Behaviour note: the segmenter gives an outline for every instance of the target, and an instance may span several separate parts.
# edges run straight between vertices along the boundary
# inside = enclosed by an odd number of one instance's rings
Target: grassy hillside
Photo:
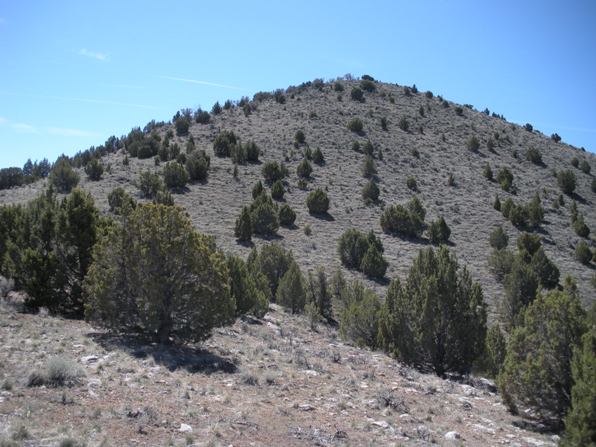
[[[580,239],[571,228],[570,207],[573,198],[590,229],[596,230],[596,195],[591,189],[593,176],[572,166],[572,158],[583,160],[596,172],[596,157],[539,133],[510,123],[500,118],[396,85],[374,82],[374,92],[364,92],[363,101],[351,100],[351,92],[361,81],[342,80],[343,91],[337,91],[332,83],[312,83],[284,91],[285,103],[277,102],[272,95],[259,95],[244,108],[236,106],[211,116],[208,124],[191,123],[190,132],[197,147],[212,155],[208,181],[191,185],[184,192],[174,194],[175,203],[185,206],[197,228],[216,237],[218,245],[227,251],[246,256],[251,248],[235,241],[233,228],[242,206],[251,203],[251,188],[262,177],[260,164],[238,165],[238,177],[233,177],[234,166],[230,158],[219,158],[213,155],[213,141],[221,130],[231,130],[245,142],[252,140],[263,150],[262,161],[284,161],[290,171],[284,200],[297,212],[296,229],[280,229],[277,241],[291,249],[303,269],[311,270],[321,265],[329,272],[340,266],[336,241],[347,228],[372,229],[382,240],[389,265],[386,277],[404,277],[414,256],[428,241],[403,239],[382,233],[379,222],[384,206],[405,202],[416,194],[427,209],[427,223],[442,215],[451,229],[452,249],[480,283],[493,313],[504,290],[488,269],[489,234],[497,225],[503,225],[513,246],[520,231],[493,208],[495,194],[504,202],[509,196],[517,203],[526,203],[538,192],[546,213],[539,231],[546,253],[561,270],[561,279],[568,273],[576,278],[582,298],[586,303],[594,298],[594,290],[590,283],[594,269],[575,260],[574,249]],[[136,181],[143,170],[161,171],[164,165],[156,166],[153,159],[130,158],[127,166],[123,165],[124,149],[103,159],[103,163],[110,168],[99,182],[91,182],[81,169],[81,186],[91,192],[100,208],[107,211],[107,194],[120,185],[138,198]],[[365,156],[361,149],[368,140],[373,144],[381,203],[368,206],[360,196],[366,180],[361,173]],[[296,169],[307,147],[322,150],[326,164],[314,168],[306,189],[300,189]],[[328,217],[318,218],[309,214],[305,204],[307,194],[318,187],[327,190],[331,203]],[[22,202],[30,199],[43,188],[45,180],[30,185],[0,192],[0,203]],[[564,206],[554,206],[561,192],[557,184],[556,171],[571,169],[578,180],[574,197],[564,196]],[[488,162],[495,176],[500,168],[507,167],[514,176],[515,194],[504,192],[496,181],[487,181],[482,170]],[[355,117],[363,122],[363,132],[357,135],[346,126]],[[543,163],[536,164],[526,158],[527,149],[538,149]],[[467,147],[471,136],[479,140],[479,149],[475,152]],[[415,178],[418,191],[414,192],[405,185],[409,176]],[[295,144],[295,133],[300,130],[305,134],[305,144]],[[383,293],[386,284],[367,281],[368,285]],[[156,130],[162,137],[175,126],[167,124]],[[183,150],[189,136],[172,138]],[[360,151],[353,150],[354,141],[360,142]],[[258,246],[268,241],[252,238]],[[447,185],[450,173],[455,184]],[[310,235],[304,234],[307,226],[312,230]],[[363,278],[357,271],[351,276]]]

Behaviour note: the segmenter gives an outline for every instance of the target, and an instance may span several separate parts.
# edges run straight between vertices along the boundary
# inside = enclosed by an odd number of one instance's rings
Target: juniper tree
[[[596,327],[592,326],[584,335],[580,346],[575,349],[571,366],[573,385],[571,389],[571,408],[565,419],[565,433],[562,444],[566,447],[583,446],[596,446]]]
[[[227,257],[227,264],[230,275],[230,292],[235,302],[236,316],[247,314],[251,314],[259,318],[265,315],[268,309],[269,303],[266,295],[259,287],[258,276],[262,276],[265,281],[264,275],[259,272],[252,274],[249,270],[246,264],[241,258],[231,255]]]
[[[539,295],[534,302],[530,304],[524,313],[523,322],[512,333],[508,343],[504,367],[498,379],[499,389],[508,408],[513,412],[528,408],[542,422],[559,427],[571,404],[571,390],[573,383],[571,364],[573,352],[579,345],[581,337],[585,330],[584,314],[577,294],[553,290],[544,295]]]
[[[260,251],[253,249],[250,254],[247,261],[248,267],[254,274],[261,273],[266,277],[266,291],[269,299],[275,301],[278,286],[281,279],[295,261],[294,260],[292,252],[284,249],[280,244],[272,243],[263,246]]]
[[[183,209],[173,206],[143,204],[138,206],[132,213],[103,233],[93,252],[93,262],[85,279],[84,287],[88,298],[85,309],[87,318],[115,332],[132,333],[142,332],[161,343],[168,343],[172,341],[199,341],[209,337],[212,328],[233,322],[235,312],[234,301],[230,293],[229,274],[224,255],[216,249],[213,239],[196,231]]]
[[[327,283],[327,279],[324,268],[319,267],[314,274],[309,272],[308,283],[308,300],[314,304],[319,315],[327,321],[332,321],[333,319],[332,305],[331,300],[332,296]]]
[[[281,278],[276,294],[277,302],[285,308],[289,310],[294,314],[303,312],[306,301],[305,281],[298,266],[295,262],[292,262],[288,270]]]
[[[49,175],[49,182],[59,193],[68,193],[79,183],[79,176],[72,167],[68,157],[62,156],[55,163]]]
[[[251,239],[253,231],[253,228],[250,210],[247,206],[243,207],[240,215],[236,221],[235,225],[234,234],[238,241],[243,242],[249,242]]]
[[[357,345],[361,347],[369,347],[375,350],[378,345],[379,314],[381,307],[381,303],[377,295],[371,290],[366,288],[358,281],[354,281],[350,286],[342,288],[340,298],[341,303],[339,315],[339,331],[342,338],[353,341]]]
[[[406,283],[402,285],[398,279],[391,281],[381,313],[379,328],[379,341],[383,348],[404,362],[415,366],[423,370],[431,370],[441,376],[450,371],[464,373],[469,372],[475,359],[483,352],[486,329],[486,310],[480,285],[473,282],[466,268],[460,269],[455,258],[446,247],[442,245],[436,252],[431,248],[421,250],[410,270]]]

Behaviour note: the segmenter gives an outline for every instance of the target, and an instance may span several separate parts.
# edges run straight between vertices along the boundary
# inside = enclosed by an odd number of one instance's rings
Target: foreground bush
[[[507,353],[503,370],[498,379],[499,389],[506,405],[514,413],[529,408],[540,421],[558,427],[569,409],[572,383],[571,362],[574,349],[578,347],[581,337],[585,330],[584,314],[577,295],[561,291],[552,291],[545,295],[538,297],[526,310],[522,325],[513,331],[508,343]]]
[[[363,125],[362,121],[358,118],[353,118],[348,124],[348,129],[351,131],[359,134],[363,132]]]
[[[72,386],[79,383],[81,379],[85,374],[82,368],[74,361],[61,357],[51,357],[46,362],[43,369],[33,371],[29,376],[27,382],[27,386],[47,386],[51,387]]]
[[[483,352],[486,332],[486,312],[482,291],[479,284],[473,282],[466,268],[460,270],[455,256],[451,255],[446,247],[442,246],[436,253],[431,247],[420,251],[411,268],[405,286],[396,279],[390,284],[381,313],[379,325],[379,338],[383,348],[396,356],[402,361],[424,370],[431,370],[440,376],[452,371],[460,373],[469,372],[475,359]]]
[[[212,328],[230,323],[234,317],[235,310],[234,301],[230,294],[229,275],[224,256],[216,248],[213,239],[195,231],[187,215],[181,208],[158,205],[140,205],[120,224],[115,224],[103,234],[93,252],[93,263],[85,280],[85,288],[88,298],[85,309],[87,318],[113,331],[127,333],[143,333],[161,343],[167,343],[171,341],[199,341],[209,337]]]

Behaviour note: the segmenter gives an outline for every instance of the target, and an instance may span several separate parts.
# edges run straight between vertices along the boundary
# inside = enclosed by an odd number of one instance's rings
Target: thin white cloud
[[[185,78],[169,76],[157,76],[157,77],[170,80],[195,84],[223,88],[238,90],[243,90],[243,88],[224,84],[216,83],[208,81],[200,80]]]
[[[107,61],[108,57],[106,53],[91,51],[85,48],[83,48],[78,51],[78,55],[94,59],[102,62]]]
[[[51,127],[47,127],[39,128],[30,124],[18,122],[14,122],[3,117],[0,117],[0,125],[5,126],[16,132],[21,133],[36,134],[40,133],[57,136],[70,137],[98,137],[102,135],[100,133],[73,128]]]
[[[38,132],[37,128],[29,124],[16,122],[14,123],[9,123],[10,127],[17,132],[22,133],[38,133]]]
[[[88,131],[79,129],[53,127],[49,127],[46,129],[49,134],[53,135],[69,137],[96,137],[100,135],[95,132]]]

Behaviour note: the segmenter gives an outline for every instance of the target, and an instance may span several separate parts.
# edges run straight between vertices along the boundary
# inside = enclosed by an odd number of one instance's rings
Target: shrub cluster
[[[310,214],[327,214],[329,207],[329,199],[325,191],[318,187],[316,190],[309,193],[306,200],[306,204]]]
[[[541,165],[543,164],[542,159],[542,155],[540,151],[538,149],[534,148],[528,148],[526,151],[526,159],[531,162],[537,165]]]
[[[253,189],[253,201],[251,205],[242,208],[240,215],[236,221],[234,233],[237,239],[242,242],[250,241],[253,234],[265,236],[271,236],[277,233],[280,224],[289,227],[293,226],[296,215],[289,205],[283,204],[280,208],[272,199],[262,187],[262,184],[257,183]]]
[[[25,184],[31,183],[37,180],[48,176],[52,167],[48,160],[44,159],[39,162],[37,161],[33,162],[29,159],[22,168],[14,167],[4,168],[0,169],[0,190],[7,189]]]
[[[504,167],[498,171],[496,179],[499,184],[503,190],[508,192],[512,190],[513,184],[513,179],[514,179],[513,175],[509,169]]]
[[[85,167],[85,172],[91,181],[99,181],[103,175],[104,169],[102,163],[98,159],[94,158],[90,161],[89,161]]]
[[[557,175],[557,182],[562,192],[568,195],[572,195],[575,190],[576,186],[576,179],[575,175],[572,171],[568,170],[560,170]]]
[[[539,227],[544,217],[544,211],[538,194],[536,194],[530,201],[525,204],[515,204],[511,198],[507,198],[500,208],[504,217],[510,220],[512,224],[518,228],[525,229],[523,228],[535,229]]]
[[[274,162],[268,162],[264,164],[262,168],[262,172],[263,176],[267,182],[271,184],[278,180],[282,180],[288,176],[288,171],[286,167],[283,163],[279,163],[276,161]]]
[[[355,229],[349,229],[343,233],[338,242],[338,251],[342,264],[349,268],[358,270],[364,273],[369,277],[375,279],[381,279],[384,277],[388,264],[382,255],[384,249],[382,243],[372,230],[367,235]]]
[[[405,205],[397,204],[386,208],[380,219],[380,225],[384,232],[389,234],[401,236],[419,238],[422,234],[425,228],[424,220],[426,212],[418,198],[414,197]]]

